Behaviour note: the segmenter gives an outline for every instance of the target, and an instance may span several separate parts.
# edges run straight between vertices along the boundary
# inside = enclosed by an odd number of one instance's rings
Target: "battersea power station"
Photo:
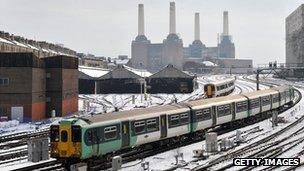
[[[176,17],[175,2],[170,2],[170,10],[169,14],[170,16],[169,33],[166,39],[164,39],[162,43],[153,43],[145,36],[144,11],[144,5],[139,3],[138,8],[138,34],[136,38],[132,41],[131,54],[131,63],[132,67],[140,69],[146,69],[152,72],[158,71],[169,64],[175,65],[174,66],[179,69],[184,69],[184,65],[189,61],[196,62],[200,62],[206,59],[235,59],[235,47],[232,41],[228,31],[228,12],[224,10],[223,17],[223,32],[220,37],[220,41],[217,47],[206,47],[200,39],[200,24],[199,13],[195,13],[194,31],[194,35],[195,41],[187,47],[183,47],[183,42],[181,38],[177,35],[176,28]]]

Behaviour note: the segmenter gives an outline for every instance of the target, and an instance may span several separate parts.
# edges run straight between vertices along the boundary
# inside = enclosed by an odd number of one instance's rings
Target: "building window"
[[[7,108],[3,107],[0,107],[0,117],[5,116],[9,115],[7,113]]]
[[[2,85],[6,86],[4,85],[9,85],[9,78],[0,78],[0,86]]]

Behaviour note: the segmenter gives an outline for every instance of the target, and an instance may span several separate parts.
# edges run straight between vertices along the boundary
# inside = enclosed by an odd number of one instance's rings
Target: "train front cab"
[[[79,159],[81,156],[81,127],[77,125],[71,125],[71,122],[67,121],[60,121],[60,125],[52,125],[51,128],[50,138],[51,140],[51,157],[60,159],[71,158]]]
[[[210,98],[215,97],[215,85],[213,84],[207,84],[204,86],[204,90],[207,97]]]

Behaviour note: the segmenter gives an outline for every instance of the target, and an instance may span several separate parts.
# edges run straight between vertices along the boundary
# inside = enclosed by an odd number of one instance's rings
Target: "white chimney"
[[[200,24],[199,13],[195,13],[195,26],[194,26],[195,28],[194,33],[195,31],[194,40],[200,40]]]
[[[169,34],[176,34],[176,25],[175,10],[175,2],[170,2],[170,21],[169,30]]]
[[[144,20],[144,5],[142,4],[138,4],[138,35],[145,35]]]
[[[224,11],[223,14],[223,35],[225,36],[229,35],[228,19],[228,11]]]

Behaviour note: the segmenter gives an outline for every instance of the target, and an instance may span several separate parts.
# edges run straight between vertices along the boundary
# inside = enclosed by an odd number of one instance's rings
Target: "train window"
[[[237,102],[236,105],[236,111],[237,113],[242,112],[248,110],[248,106],[247,101],[242,101],[244,102]]]
[[[252,109],[260,107],[259,98],[255,98],[257,99],[251,99],[250,102],[250,109]]]
[[[72,126],[72,141],[75,142],[81,142],[81,127],[79,126]]]
[[[92,144],[93,141],[91,140],[93,139],[92,136],[92,130],[88,130],[86,133],[87,137],[86,135],[86,140],[89,145]]]
[[[136,121],[138,122],[134,122],[135,133],[138,134],[145,132],[145,121]]]
[[[117,137],[117,126],[111,126],[109,127],[105,127],[104,130],[104,136],[105,140],[107,140],[116,139]]]
[[[188,113],[184,113],[180,115],[180,123],[183,124],[189,123],[189,118]]]
[[[217,111],[218,117],[229,115],[231,114],[231,108],[229,104],[227,105],[217,106]]]
[[[50,134],[51,138],[50,136],[51,142],[58,142],[59,140],[59,126],[51,126],[51,133]]]
[[[273,103],[277,103],[279,100],[279,95],[278,94],[274,94],[272,97],[273,101],[272,99]]]
[[[220,86],[217,86],[217,89],[218,91],[222,89],[221,88]]]
[[[146,122],[147,126],[147,130],[148,132],[153,131],[159,130],[158,129],[158,125],[156,119],[148,119]]]
[[[61,130],[61,142],[67,142],[68,138],[68,134],[67,131],[63,130],[62,132]]]
[[[206,120],[211,119],[211,112],[210,108],[205,108],[207,109],[203,109],[203,120]]]
[[[262,105],[264,106],[270,104],[270,96],[266,96],[262,97]]]
[[[170,126],[175,127],[173,126],[178,126],[179,124],[179,115],[171,115],[170,118]]]
[[[196,111],[196,120],[199,121],[203,120],[203,114],[202,110],[198,110],[200,111]]]

